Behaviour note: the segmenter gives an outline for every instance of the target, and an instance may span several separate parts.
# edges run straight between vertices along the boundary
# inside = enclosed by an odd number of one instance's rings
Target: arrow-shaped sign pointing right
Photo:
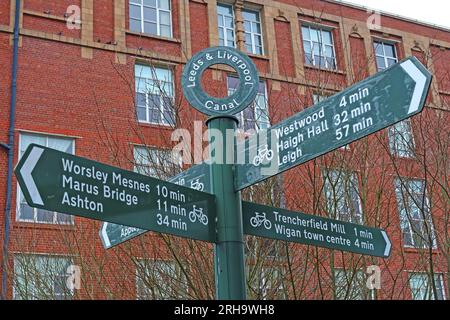
[[[416,83],[416,84],[408,113],[409,114],[416,112],[419,109],[422,97],[427,81],[427,77],[423,73],[410,59],[400,64],[405,71]]]
[[[385,257],[389,257],[392,245],[390,240],[387,234],[383,229],[381,232],[381,233],[386,243],[386,246],[384,251],[384,255]]]

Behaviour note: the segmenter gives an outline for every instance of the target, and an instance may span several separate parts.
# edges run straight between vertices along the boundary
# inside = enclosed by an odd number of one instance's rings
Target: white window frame
[[[253,13],[257,15],[258,19],[257,21],[247,20],[244,17],[244,30],[245,34],[249,34],[251,39],[251,44],[249,45],[253,48],[252,49],[249,53],[257,55],[264,55],[264,45],[263,32],[260,11],[245,8],[241,10],[243,11],[241,12],[248,12]],[[258,35],[261,39],[261,53],[258,53],[255,39]],[[259,25],[260,29],[261,32],[259,33],[255,30],[253,30],[253,23]],[[245,26],[245,22],[249,22],[250,26],[250,30],[246,30]],[[247,42],[246,45],[248,45]]]
[[[336,169],[329,169],[324,171],[324,186],[326,205],[328,209],[332,211],[336,211],[336,219],[343,221],[340,216],[348,216],[350,220],[345,222],[347,222],[364,225],[364,213],[362,207],[362,203],[359,191],[359,180],[357,172],[347,172],[342,170]],[[336,189],[341,188],[339,181],[346,178],[351,179],[355,179],[354,183],[356,183],[356,188],[358,203],[358,207],[359,213],[353,216],[352,212],[341,214],[341,209],[339,206],[340,199],[336,199],[335,196],[339,196],[335,194]],[[344,184],[343,189],[345,199],[342,201],[347,201],[347,198],[353,195],[345,195],[350,190],[346,190]],[[338,175],[337,177],[338,181],[330,181],[331,175],[336,172]],[[335,189],[329,190],[327,183],[330,184],[333,183]],[[356,218],[360,221],[355,221]],[[345,185],[345,179],[343,182]]]
[[[21,198],[23,195],[19,183],[17,183],[16,204],[16,221],[18,222],[31,223],[53,225],[74,225],[74,216],[61,213],[53,211],[53,222],[39,221],[37,219],[37,208],[31,207],[33,210],[33,220],[20,218],[20,214],[21,202]],[[59,138],[65,140],[72,140],[72,154],[75,155],[76,146],[75,148],[76,139],[72,137],[69,137],[58,135],[44,133],[20,132],[19,137],[18,162],[21,159],[22,155],[20,154],[22,149],[22,139],[23,135],[33,136],[37,136],[42,137],[46,139],[46,143],[45,147],[49,146],[48,145],[48,138],[53,138],[57,139]],[[70,222],[58,222],[56,218],[58,214],[64,214],[70,218]]]
[[[171,0],[168,0],[169,6],[169,10],[160,8],[159,3],[160,0],[156,0],[156,7],[145,5],[144,4],[143,0],[129,0],[129,7],[132,5],[140,7],[140,11],[141,15],[140,20],[141,25],[140,32],[142,33],[154,35],[171,38],[173,37],[173,32],[172,11],[172,5]],[[144,25],[146,21],[154,23],[153,21],[145,20],[144,17],[144,7],[151,8],[156,10],[156,20],[157,32],[156,34],[145,32],[145,28]],[[168,13],[170,26],[169,25],[170,32],[169,36],[161,35],[161,29],[160,12]],[[137,20],[131,17],[131,11],[129,14],[129,20]]]
[[[229,47],[228,44],[229,39],[228,38],[227,31],[230,30],[233,32],[233,47],[236,48],[236,38],[235,17],[235,13],[234,6],[230,4],[224,3],[219,3],[221,2],[217,3],[217,13],[218,25],[217,23],[218,31],[218,35],[220,34],[219,29],[223,30],[224,41],[223,46],[225,46]],[[220,7],[227,7],[231,8],[232,15],[224,15],[220,13],[218,9]],[[231,18],[232,20],[232,28],[226,26],[225,21],[225,17]],[[220,26],[219,22],[220,18],[223,21],[222,26]],[[220,36],[219,38],[219,46],[220,44]]]
[[[403,197],[402,186],[402,180],[405,188],[409,188],[408,183],[420,181],[423,183],[425,182],[421,179],[407,178],[409,179],[401,178],[397,178],[394,183],[395,183],[395,189],[400,220],[402,236],[402,241],[405,248],[420,249],[425,249],[429,247],[428,245],[419,246],[415,242],[414,235],[415,233],[411,225],[411,221],[412,217],[408,217],[408,214],[411,210],[411,208],[405,209],[404,205],[408,204]],[[431,235],[433,239],[432,249],[437,249],[436,232],[434,225],[434,222],[432,218],[431,207],[427,192],[424,186],[425,198],[425,205],[429,212],[427,212],[429,221],[427,221],[431,227]],[[404,227],[408,228],[408,232],[411,238],[413,244],[411,245],[405,243],[404,238],[405,228]],[[420,219],[412,219],[416,221],[421,221],[421,223],[425,223],[425,219],[422,219],[422,215],[420,215]],[[410,191],[409,189],[405,191],[407,196],[410,197]],[[423,237],[424,233],[419,236]],[[407,212],[404,212],[403,207]],[[415,207],[416,205],[414,202],[413,204]],[[405,222],[408,225],[404,225]],[[419,210],[421,208],[416,208]]]
[[[18,262],[17,261],[18,257],[22,256],[26,259],[34,259],[32,260],[41,259],[52,259],[53,261],[60,260],[66,260],[68,266],[73,265],[73,257],[64,255],[45,254],[33,253],[14,253],[14,263],[13,268],[14,272],[13,289],[13,300],[16,300],[18,295],[17,290],[16,280],[17,274],[16,267]],[[67,298],[73,298],[74,293],[74,289],[68,289],[69,295],[71,296]],[[61,270],[65,272],[58,276],[63,276],[67,279],[70,275],[66,273],[68,270]],[[57,297],[54,291],[48,294]],[[35,300],[32,298],[28,298],[26,299]],[[33,264],[36,265],[36,262]],[[63,283],[66,284],[66,282]],[[37,271],[39,270],[34,270]]]
[[[174,106],[173,106],[175,99],[174,72],[172,68],[157,66],[153,66],[137,63],[135,66],[135,95],[140,93],[145,95],[146,120],[139,119],[137,108],[139,107],[136,102],[136,117],[139,123],[150,124],[154,125],[172,127],[176,125],[176,114]],[[150,110],[153,110],[150,106],[150,96],[151,94],[159,95],[159,106],[160,116],[162,121],[157,122],[153,122],[150,116]],[[164,98],[169,98],[171,102],[171,106],[172,110],[168,110],[173,116],[173,123],[170,123],[165,117],[165,113],[167,106],[165,106]],[[152,78],[146,78],[137,74],[137,67],[149,68]],[[157,69],[167,71],[169,75],[170,79],[157,79]],[[138,87],[136,84],[138,78],[145,81],[146,85],[145,88]],[[169,86],[171,96],[159,89],[166,85],[171,85]],[[161,83],[156,89],[149,85],[148,84],[149,82],[156,83]]]
[[[415,158],[415,141],[411,123],[410,119],[406,119],[390,127],[388,132],[389,144],[391,154],[399,158]],[[410,139],[409,144],[405,139],[407,136]],[[399,128],[404,129],[408,129],[405,131],[400,131]],[[399,141],[396,139],[402,139]]]
[[[255,128],[250,128],[258,131],[262,129],[267,129],[271,127],[270,119],[268,98],[267,83],[265,80],[260,80],[260,83],[257,85],[263,84],[264,88],[264,94],[260,94],[259,89],[257,95],[253,103],[246,108],[252,108],[254,116],[255,122]],[[239,128],[244,129],[247,119],[245,119],[244,110],[235,115],[239,121]],[[237,77],[232,75],[227,75],[227,88],[228,96],[231,96],[236,90],[228,86],[228,78],[234,78],[238,79]],[[257,110],[261,110],[261,113],[266,113],[267,117],[267,121],[263,121],[257,114]],[[258,105],[258,98],[264,99],[265,105],[265,110]],[[260,124],[265,124],[265,127],[264,127]]]
[[[305,48],[303,48],[303,53],[305,57],[305,66],[313,66],[317,68],[323,68],[327,70],[338,70],[335,42],[334,40],[333,29],[321,26],[317,26],[308,24],[302,24],[301,27],[302,42],[309,42],[311,49],[311,57],[312,61],[309,61]],[[318,41],[320,45],[319,51],[319,55],[325,62],[325,67],[320,67],[320,61],[316,61],[314,53],[314,42],[311,36],[311,29],[318,31]],[[327,46],[332,47],[332,52],[333,56],[334,66],[329,66],[328,58],[325,54]],[[325,44],[322,39],[322,32],[327,32],[330,34],[331,44]],[[309,39],[305,39],[303,32],[303,28],[307,28],[309,33]]]
[[[377,70],[380,71],[384,70],[390,67],[389,66],[388,59],[395,60],[397,64],[398,62],[398,55],[397,51],[396,44],[393,42],[382,40],[375,39],[373,42],[373,46],[375,54],[375,57],[384,59],[384,61],[385,67],[381,68],[378,64],[377,58],[375,61],[377,66]],[[392,46],[393,48],[394,57],[389,56],[386,54],[386,50],[385,46]],[[381,45],[383,50],[383,54],[378,54],[376,48],[377,45]]]
[[[423,272],[410,272],[408,276],[408,280],[411,291],[411,296],[413,300],[417,300],[417,294],[413,291],[418,290],[421,292],[418,294],[422,295],[423,289],[428,290],[424,296],[426,298],[421,300],[436,300],[436,297],[434,297],[434,293],[430,285],[430,277],[427,273]],[[446,300],[446,294],[444,284],[444,277],[442,273],[437,273],[433,275],[435,277],[434,281],[440,283],[441,292],[443,300]],[[418,281],[416,280],[422,281],[423,284],[425,284],[425,288],[421,287],[413,287],[413,281]],[[422,279],[413,280],[413,277],[422,277]],[[431,294],[431,297],[428,295]]]

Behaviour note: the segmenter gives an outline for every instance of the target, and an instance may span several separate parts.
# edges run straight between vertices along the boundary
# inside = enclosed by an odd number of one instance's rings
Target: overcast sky
[[[397,14],[402,16],[419,20],[425,22],[439,25],[450,28],[450,1],[446,0],[401,0],[344,0],[344,2],[352,3],[375,9],[378,9],[385,12]]]

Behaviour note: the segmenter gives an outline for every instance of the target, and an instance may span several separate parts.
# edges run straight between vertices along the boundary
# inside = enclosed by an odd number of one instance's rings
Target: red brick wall
[[[290,23],[276,20],[274,24],[275,28],[278,62],[279,73],[282,75],[293,77],[295,76],[295,69],[293,53],[292,45],[291,32],[291,27]],[[270,47],[269,50],[273,50]]]

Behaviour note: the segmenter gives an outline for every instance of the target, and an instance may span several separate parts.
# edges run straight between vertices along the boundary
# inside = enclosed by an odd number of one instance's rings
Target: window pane
[[[19,219],[22,220],[34,221],[34,209],[31,207],[25,202],[21,202],[20,206]]]
[[[228,28],[227,33],[227,40],[229,41],[233,41],[234,39],[234,34],[233,30],[229,30]]]
[[[149,121],[152,123],[158,124],[162,124],[163,123],[161,117],[161,113],[160,109],[154,109],[154,108],[149,110],[149,117],[150,117]]]
[[[334,57],[333,48],[334,47],[326,46],[325,47],[325,56],[328,57]]]
[[[149,6],[156,7],[156,0],[143,0],[143,4],[146,6]]]
[[[237,90],[236,89],[238,88],[239,84],[239,78],[233,77],[228,77],[227,80],[227,84],[229,89]]]
[[[134,18],[140,20],[141,18],[141,8],[140,6],[132,5],[130,3],[130,18]]]
[[[175,123],[175,111],[173,107],[173,102],[171,98],[165,97],[163,99],[163,106],[164,110],[163,114],[164,118],[164,122],[170,125],[174,125]]]
[[[168,10],[170,9],[170,0],[158,0],[159,4],[159,8],[161,9]]]
[[[157,27],[156,23],[152,23],[144,22],[144,32],[146,33],[153,34],[157,34]]]
[[[262,41],[261,36],[258,36],[258,35],[254,37],[255,41],[255,45],[257,46],[261,46],[262,45]]]
[[[377,64],[378,70],[382,70],[386,69],[386,66],[384,58],[380,57],[376,57]]]
[[[146,112],[146,108],[141,107],[137,107],[137,116],[138,120],[143,121],[148,121]]]
[[[36,144],[44,146],[46,146],[46,142],[47,140],[45,136],[41,135],[35,135],[29,134],[31,135],[25,134],[20,136],[21,140],[20,141],[21,147],[21,151],[20,155],[21,157],[30,144]]]
[[[141,21],[130,19],[130,30],[133,31],[138,32],[142,32]]]
[[[170,26],[162,25],[160,27],[160,35],[166,37],[170,37],[171,35],[171,30]]]
[[[219,14],[228,15],[232,15],[232,7],[227,5],[219,4],[218,3],[217,8]]]
[[[234,24],[233,19],[232,17],[225,16],[227,17],[224,17],[224,26],[228,28],[234,28]]]
[[[308,40],[312,39],[310,37],[309,28],[307,27],[302,27],[302,35],[304,40]]]
[[[327,31],[322,31],[322,39],[323,43],[328,45],[332,45],[332,41],[331,32]]]
[[[51,212],[46,210],[40,209],[36,209],[37,211],[37,218],[36,218],[38,222],[51,223],[53,223],[54,212]]]
[[[312,49],[311,46],[311,42],[307,41],[303,41],[304,50],[306,54],[310,54]]]
[[[242,12],[244,20],[259,21],[259,16],[258,12],[247,10],[243,10]]]
[[[390,58],[387,59],[388,63],[388,67],[389,67],[397,63],[397,60],[395,59],[388,59]]]
[[[319,40],[318,31],[316,29],[312,29],[312,27],[310,30],[311,40],[315,42],[319,42]]]
[[[156,9],[152,8],[144,7],[144,20],[147,21],[156,22],[157,18],[157,16]]]
[[[252,42],[252,39],[251,34],[247,33],[245,33],[245,40],[246,44],[250,46],[251,49],[252,45],[251,47]],[[251,50],[250,51],[251,53]]]
[[[378,42],[374,42],[374,47],[376,54],[382,56],[384,55],[383,46],[382,44]]]
[[[246,32],[251,32],[251,23],[248,21],[244,21],[244,28]]]
[[[394,50],[394,46],[389,44],[384,44],[384,47],[385,53],[387,57],[396,58],[395,52]]]
[[[313,65],[313,58],[311,54],[305,54],[305,63],[308,65]]]
[[[170,14],[166,12],[160,12],[160,23],[165,25],[170,26]]]
[[[73,222],[72,217],[71,215],[61,214],[63,213],[57,213],[56,215],[56,219],[57,223],[64,224],[71,224]]]

